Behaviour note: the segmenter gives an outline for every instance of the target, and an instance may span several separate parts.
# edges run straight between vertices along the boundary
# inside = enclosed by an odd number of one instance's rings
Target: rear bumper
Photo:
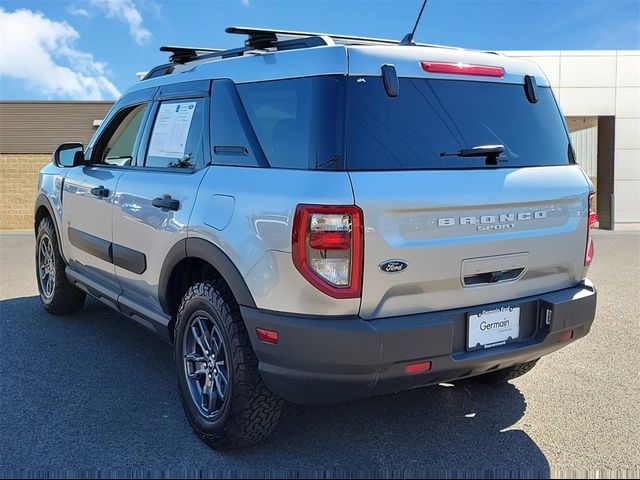
[[[312,404],[334,403],[367,396],[384,394],[477,375],[490,371],[533,360],[552,352],[587,334],[594,320],[596,304],[596,290],[588,280],[575,287],[510,301],[455,310],[369,320],[352,317],[326,317],[294,316],[240,307],[258,360],[260,372],[267,386],[275,393],[292,402]],[[521,306],[521,335],[518,341],[490,349],[466,351],[467,313],[502,306]],[[276,345],[260,342],[256,336],[256,327],[277,331],[280,339]],[[404,371],[406,364],[426,360],[432,361],[430,372],[407,375]],[[560,341],[561,333],[573,331],[570,341]],[[547,310],[551,310],[550,325],[546,323]]]

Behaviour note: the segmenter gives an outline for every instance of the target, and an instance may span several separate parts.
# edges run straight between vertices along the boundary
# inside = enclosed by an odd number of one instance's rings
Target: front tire
[[[487,384],[498,383],[503,383],[521,376],[533,369],[539,360],[537,359],[532,361],[516,365],[503,369],[484,374],[473,378],[474,381]]]
[[[55,315],[71,314],[78,311],[83,307],[86,297],[85,293],[70,283],[65,274],[66,264],[60,252],[56,234],[51,218],[45,216],[38,226],[36,238],[36,275],[41,300],[46,311]]]
[[[211,447],[217,449],[240,447],[256,443],[268,436],[276,428],[284,401],[267,389],[258,371],[258,361],[252,349],[248,335],[238,307],[228,288],[222,281],[193,284],[183,298],[177,314],[174,351],[179,391],[184,409],[191,425],[202,440]]]

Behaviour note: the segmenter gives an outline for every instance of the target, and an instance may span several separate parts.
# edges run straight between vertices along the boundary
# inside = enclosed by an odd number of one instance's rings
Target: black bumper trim
[[[587,334],[595,317],[596,291],[588,280],[576,287],[494,304],[437,312],[368,320],[357,317],[324,317],[284,314],[240,307],[254,350],[258,356],[260,373],[268,387],[283,398],[296,403],[318,404],[335,403],[361,397],[390,393],[471,376],[533,360],[552,352],[570,343],[559,341],[560,333],[573,329],[572,341]],[[465,347],[466,331],[466,313],[473,311],[517,304],[523,306],[524,325],[522,338],[515,342],[485,350],[467,351]],[[404,368],[406,363],[430,359],[433,368],[427,373],[405,375]],[[276,346],[257,341],[255,330],[259,327],[279,332],[279,341]],[[546,309],[551,310],[549,325],[546,321]]]

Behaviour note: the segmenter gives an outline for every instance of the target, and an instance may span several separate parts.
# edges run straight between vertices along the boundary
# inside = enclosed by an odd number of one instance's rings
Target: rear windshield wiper
[[[496,157],[503,153],[505,149],[504,145],[478,145],[480,146],[475,146],[469,149],[464,149],[454,152],[443,152],[439,155],[442,157],[448,156],[469,157]]]

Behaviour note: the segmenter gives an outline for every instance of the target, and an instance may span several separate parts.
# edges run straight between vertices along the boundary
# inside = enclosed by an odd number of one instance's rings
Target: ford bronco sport
[[[44,309],[55,315],[79,311],[88,293],[173,344],[179,389],[188,420],[203,440],[217,449],[259,442],[275,428],[284,400],[312,404],[338,402],[470,377],[492,382],[512,379],[530,370],[538,359],[587,334],[594,319],[597,292],[585,276],[594,253],[591,239],[593,186],[576,162],[564,122],[546,77],[535,64],[493,53],[365,38],[230,27],[229,32],[248,36],[244,47],[224,51],[202,48],[162,47],[171,54],[171,62],[155,68],[117,101],[86,148],[76,143],[62,144],[41,172],[35,211],[37,278]]]

